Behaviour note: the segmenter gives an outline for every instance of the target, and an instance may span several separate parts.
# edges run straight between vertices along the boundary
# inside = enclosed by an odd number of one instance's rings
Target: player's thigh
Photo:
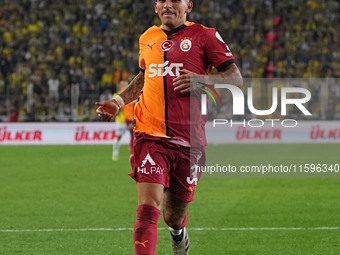
[[[174,163],[174,167],[171,173],[170,180],[170,186],[169,190],[171,194],[181,201],[188,203],[194,200],[194,197],[196,186],[201,176],[201,172],[198,170],[198,166],[204,166],[205,162],[205,152],[204,148],[185,148],[181,147],[176,152],[176,159]]]
[[[158,140],[144,139],[143,136],[136,136],[134,143],[133,150],[133,155],[130,160],[133,172],[129,175],[138,183],[154,183],[161,184],[165,187],[169,187],[170,172],[171,166],[171,160],[169,157],[169,152],[162,142]]]

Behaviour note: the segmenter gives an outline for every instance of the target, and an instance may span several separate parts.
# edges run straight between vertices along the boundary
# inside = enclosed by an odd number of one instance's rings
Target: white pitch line
[[[4,230],[0,230],[0,232],[82,232],[101,231],[133,231],[133,228],[88,228],[84,229],[20,229],[14,229]]]
[[[295,227],[262,227],[260,228],[192,228],[189,230],[198,231],[268,231],[287,230],[340,230],[340,227]]]
[[[297,231],[306,230],[304,231],[313,230],[340,230],[340,227],[263,227],[261,228],[189,228],[188,231],[278,231],[283,230],[294,231],[299,230]],[[81,232],[102,231],[109,231],[113,232],[124,231],[133,231],[133,228],[86,228],[84,229],[14,229],[0,230],[0,232]],[[167,230],[167,228],[158,228],[160,231]]]

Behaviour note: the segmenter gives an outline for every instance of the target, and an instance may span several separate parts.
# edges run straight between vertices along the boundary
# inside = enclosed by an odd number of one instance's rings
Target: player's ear
[[[155,3],[155,13],[157,13],[157,0]]]
[[[189,13],[192,11],[193,6],[193,2],[189,0],[187,4],[187,10],[184,12]]]

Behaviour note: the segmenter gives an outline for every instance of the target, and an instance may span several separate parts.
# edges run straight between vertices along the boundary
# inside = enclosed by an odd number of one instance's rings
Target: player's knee
[[[163,194],[164,186],[160,184],[156,183],[138,183],[138,204],[141,205],[149,205],[155,207],[159,210],[160,210],[163,197]]]
[[[153,197],[143,197],[145,198],[140,198],[139,203],[141,205],[149,205],[154,207],[160,210],[161,206],[161,200],[152,198]]]
[[[174,229],[178,229],[182,228],[182,225],[184,220],[186,216],[186,213],[179,213],[173,212],[166,210],[163,209],[163,216],[165,223],[169,226]]]

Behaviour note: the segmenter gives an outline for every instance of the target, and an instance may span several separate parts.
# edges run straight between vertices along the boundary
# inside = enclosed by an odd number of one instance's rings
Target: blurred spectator
[[[71,111],[69,107],[65,106],[66,105],[62,102],[59,102],[59,104],[57,110],[56,120],[62,122],[68,122],[70,119],[70,113]]]
[[[48,85],[49,99],[53,99],[57,101],[59,101],[59,89],[60,83],[59,79],[54,72],[54,75],[49,78],[47,82]]]
[[[18,120],[18,112],[16,108],[14,108],[16,107],[12,105],[10,108],[10,116],[9,121],[12,122],[17,122]]]

